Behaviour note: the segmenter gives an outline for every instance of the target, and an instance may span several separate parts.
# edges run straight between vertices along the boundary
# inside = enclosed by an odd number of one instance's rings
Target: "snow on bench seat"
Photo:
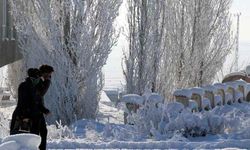
[[[128,95],[124,95],[121,100],[121,102],[130,103],[141,105],[143,105],[144,100],[143,100],[142,96],[135,94],[126,94]]]
[[[192,93],[189,89],[179,89],[175,90],[173,94],[175,98],[175,101],[181,103],[186,107],[189,105],[189,99],[191,99]]]
[[[159,103],[163,103],[164,99],[162,96],[157,93],[152,93],[148,98],[146,101],[148,103],[152,103],[156,104]]]

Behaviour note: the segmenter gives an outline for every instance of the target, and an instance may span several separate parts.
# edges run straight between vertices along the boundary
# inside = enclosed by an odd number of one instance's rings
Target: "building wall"
[[[16,38],[16,33],[14,29],[13,22],[10,14],[10,8],[8,2],[8,0],[1,0],[0,3],[0,67],[11,63],[17,60],[21,59],[21,55],[18,48]]]

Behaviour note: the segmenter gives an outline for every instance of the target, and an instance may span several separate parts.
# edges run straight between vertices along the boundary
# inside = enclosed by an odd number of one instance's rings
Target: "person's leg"
[[[46,150],[47,138],[47,131],[48,133],[46,126],[46,124],[44,116],[42,116],[41,119],[40,125],[40,129],[41,143],[39,147],[40,150]]]
[[[19,121],[20,121],[18,117],[17,118],[17,114],[16,110],[15,110],[12,115],[12,118],[10,124],[10,135],[18,134],[18,131],[20,126]]]
[[[15,110],[12,115],[12,118],[10,124],[10,135],[15,134],[14,132],[14,128],[16,121],[16,110]]]
[[[32,119],[31,122],[31,128],[30,133],[32,133],[38,135],[39,135],[40,127],[41,117],[40,119],[37,115],[37,117]]]

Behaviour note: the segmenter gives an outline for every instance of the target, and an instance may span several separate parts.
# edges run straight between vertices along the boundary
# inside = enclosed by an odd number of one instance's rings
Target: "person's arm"
[[[38,103],[40,111],[44,114],[49,114],[50,112],[50,110],[45,107],[43,101],[41,97],[40,98],[39,100],[38,98],[39,104]]]
[[[51,82],[51,81],[47,79],[43,81],[42,79],[37,87],[39,88],[37,88],[40,95],[40,96],[44,96],[48,90],[49,87]]]

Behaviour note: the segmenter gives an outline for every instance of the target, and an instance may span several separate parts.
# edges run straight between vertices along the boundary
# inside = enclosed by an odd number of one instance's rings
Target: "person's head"
[[[54,71],[53,67],[48,65],[42,65],[42,67],[41,65],[39,69],[41,73],[41,75],[44,77],[42,78],[49,79],[51,78],[51,75]]]
[[[29,68],[27,72],[28,76],[32,82],[33,85],[35,86],[39,83],[41,75],[40,70],[36,68]]]
[[[39,69],[35,68],[29,68],[27,72],[28,76],[29,77],[33,78],[37,78],[41,77],[41,73]]]

